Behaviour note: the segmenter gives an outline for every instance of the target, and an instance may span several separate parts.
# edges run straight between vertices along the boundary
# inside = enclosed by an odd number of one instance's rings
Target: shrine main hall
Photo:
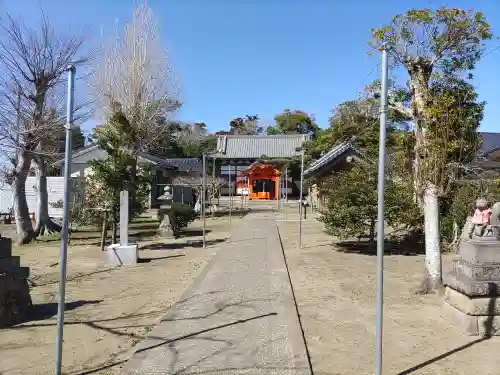
[[[222,135],[218,137],[216,151],[207,157],[215,164],[215,175],[231,182],[231,194],[237,195],[248,194],[251,200],[267,200],[286,199],[291,196],[299,196],[298,183],[290,176],[290,162],[300,160],[303,144],[309,139],[309,135],[295,134],[293,135]],[[296,179],[300,180],[300,172]]]

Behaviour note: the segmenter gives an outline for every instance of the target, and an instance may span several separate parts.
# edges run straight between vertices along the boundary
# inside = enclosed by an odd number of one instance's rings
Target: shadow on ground
[[[183,243],[156,243],[142,246],[140,250],[174,250],[188,248],[203,248],[203,240],[195,240],[193,241],[187,241]],[[209,240],[205,241],[207,247],[208,246],[215,245],[226,241],[228,239],[224,238],[225,239],[221,239]]]
[[[185,257],[185,254],[179,254],[177,255],[166,256],[160,257],[156,257],[142,258],[144,257],[138,258],[138,263],[148,263],[159,260],[169,259],[174,258]]]
[[[177,236],[179,237],[178,238],[188,237],[192,237],[203,236],[203,230],[199,230],[193,229],[194,230],[187,229],[180,231]],[[207,229],[205,231],[206,234],[213,232],[211,230]]]
[[[146,339],[160,342],[149,345],[145,345],[136,349],[134,353],[139,353],[167,345],[169,346],[178,341],[194,339],[203,340],[212,340],[217,341],[216,338],[200,336],[202,334],[208,333],[232,326],[242,324],[256,320],[279,315],[275,312],[272,312],[234,321],[225,324],[214,326],[200,330],[178,337],[170,339],[165,339],[164,337],[152,336],[131,336],[135,338]],[[78,372],[77,375],[87,375],[92,374],[121,365],[127,362],[129,360],[122,360],[112,363],[107,363],[93,369],[82,371],[84,372]],[[89,324],[91,327],[104,330],[116,334],[122,335],[122,333],[113,328],[104,327],[93,324]],[[228,348],[232,348],[235,344],[231,342],[227,342]],[[203,358],[205,361],[207,358]]]
[[[425,248],[423,243],[414,243],[403,241],[385,241],[384,246],[384,251],[385,255],[394,255],[413,256],[425,254]],[[377,245],[376,241],[371,243],[363,240],[361,241],[346,241],[335,243],[335,247],[337,247],[338,251],[348,253],[355,253],[365,255],[377,255]]]
[[[36,304],[32,306],[26,318],[23,322],[24,323],[49,319],[57,315],[58,307],[58,303],[54,302],[48,303]],[[102,302],[102,300],[80,300],[76,301],[65,303],[65,311],[70,311],[83,306],[91,304],[98,304]]]

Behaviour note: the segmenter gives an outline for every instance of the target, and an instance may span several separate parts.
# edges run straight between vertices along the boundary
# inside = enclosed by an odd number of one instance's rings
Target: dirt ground
[[[364,251],[339,252],[337,247],[332,245],[332,238],[323,232],[321,224],[308,219],[303,226],[303,249],[297,250],[297,222],[278,222],[296,296],[315,375],[334,375],[375,374],[375,287],[376,257]],[[413,295],[408,291],[419,284],[424,266],[422,255],[387,255],[385,262],[384,301],[384,342],[383,346],[384,362],[383,374],[491,375],[500,373],[499,367],[500,337],[484,340],[464,335],[451,324],[451,319],[441,305],[442,301],[437,294],[423,296]],[[450,265],[451,255],[443,257],[445,271]]]
[[[65,374],[110,374],[119,373],[121,363],[129,357],[132,347],[145,336],[208,263],[218,249],[218,244],[228,238],[230,229],[226,218],[207,219],[207,249],[201,249],[200,221],[191,224],[187,233],[177,240],[151,240],[156,223],[147,224],[134,234],[140,246],[141,264],[136,266],[111,268],[103,265],[98,245],[98,234],[94,234],[85,239],[74,239],[69,249],[65,323],[63,365]],[[31,293],[34,304],[33,311],[28,322],[9,329],[0,329],[0,375],[27,374],[54,374],[59,258],[59,240],[15,249],[13,255],[21,255],[21,264],[31,267]],[[6,228],[0,227],[5,236]]]

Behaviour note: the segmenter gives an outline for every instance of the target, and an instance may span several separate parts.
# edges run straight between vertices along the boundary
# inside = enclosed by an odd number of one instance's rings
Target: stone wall
[[[20,266],[20,256],[12,256],[12,241],[8,238],[0,237],[0,327],[9,326],[22,322],[28,313],[32,303],[29,291],[29,287],[27,281],[29,274],[29,268]]]

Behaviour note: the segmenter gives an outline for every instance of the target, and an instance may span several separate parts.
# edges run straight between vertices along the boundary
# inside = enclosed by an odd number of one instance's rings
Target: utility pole
[[[381,69],[381,85],[380,108],[379,154],[378,177],[378,193],[377,228],[377,268],[376,291],[376,375],[382,375],[383,348],[383,283],[384,261],[384,242],[385,238],[384,227],[385,216],[384,215],[384,207],[385,199],[384,195],[385,187],[385,152],[386,132],[387,114],[388,74],[388,67],[387,44],[384,43],[380,48],[382,56]]]
[[[205,201],[206,179],[206,154],[204,151],[202,159],[202,179],[201,206],[201,211],[203,223],[203,248],[206,248],[206,220],[205,205]]]
[[[285,204],[289,203],[288,202],[288,166],[286,166],[285,169]]]
[[[228,166],[229,176],[229,224],[231,224],[232,212],[232,197],[231,178],[231,174],[232,170],[231,165]]]
[[[300,186],[299,207],[299,249],[302,248],[302,206],[303,186],[303,179],[304,159],[304,147],[302,146],[300,147],[301,155],[301,169]]]
[[[210,204],[212,212],[212,217],[214,217],[214,207],[215,203],[213,201],[212,203],[212,198],[215,198],[215,188],[216,168],[216,158],[214,157],[212,157],[212,162],[213,160],[212,167],[212,183],[211,181],[212,190],[210,194]]]
[[[56,351],[56,375],[62,375],[62,359],[63,337],[65,302],[66,274],[67,259],[68,237],[69,211],[71,180],[72,139],[73,119],[74,95],[74,85],[76,69],[74,65],[68,66],[68,73],[67,112],[65,148],[64,180],[65,186],[63,205],[63,219],[61,235],[60,260],[59,291],[57,322]]]

